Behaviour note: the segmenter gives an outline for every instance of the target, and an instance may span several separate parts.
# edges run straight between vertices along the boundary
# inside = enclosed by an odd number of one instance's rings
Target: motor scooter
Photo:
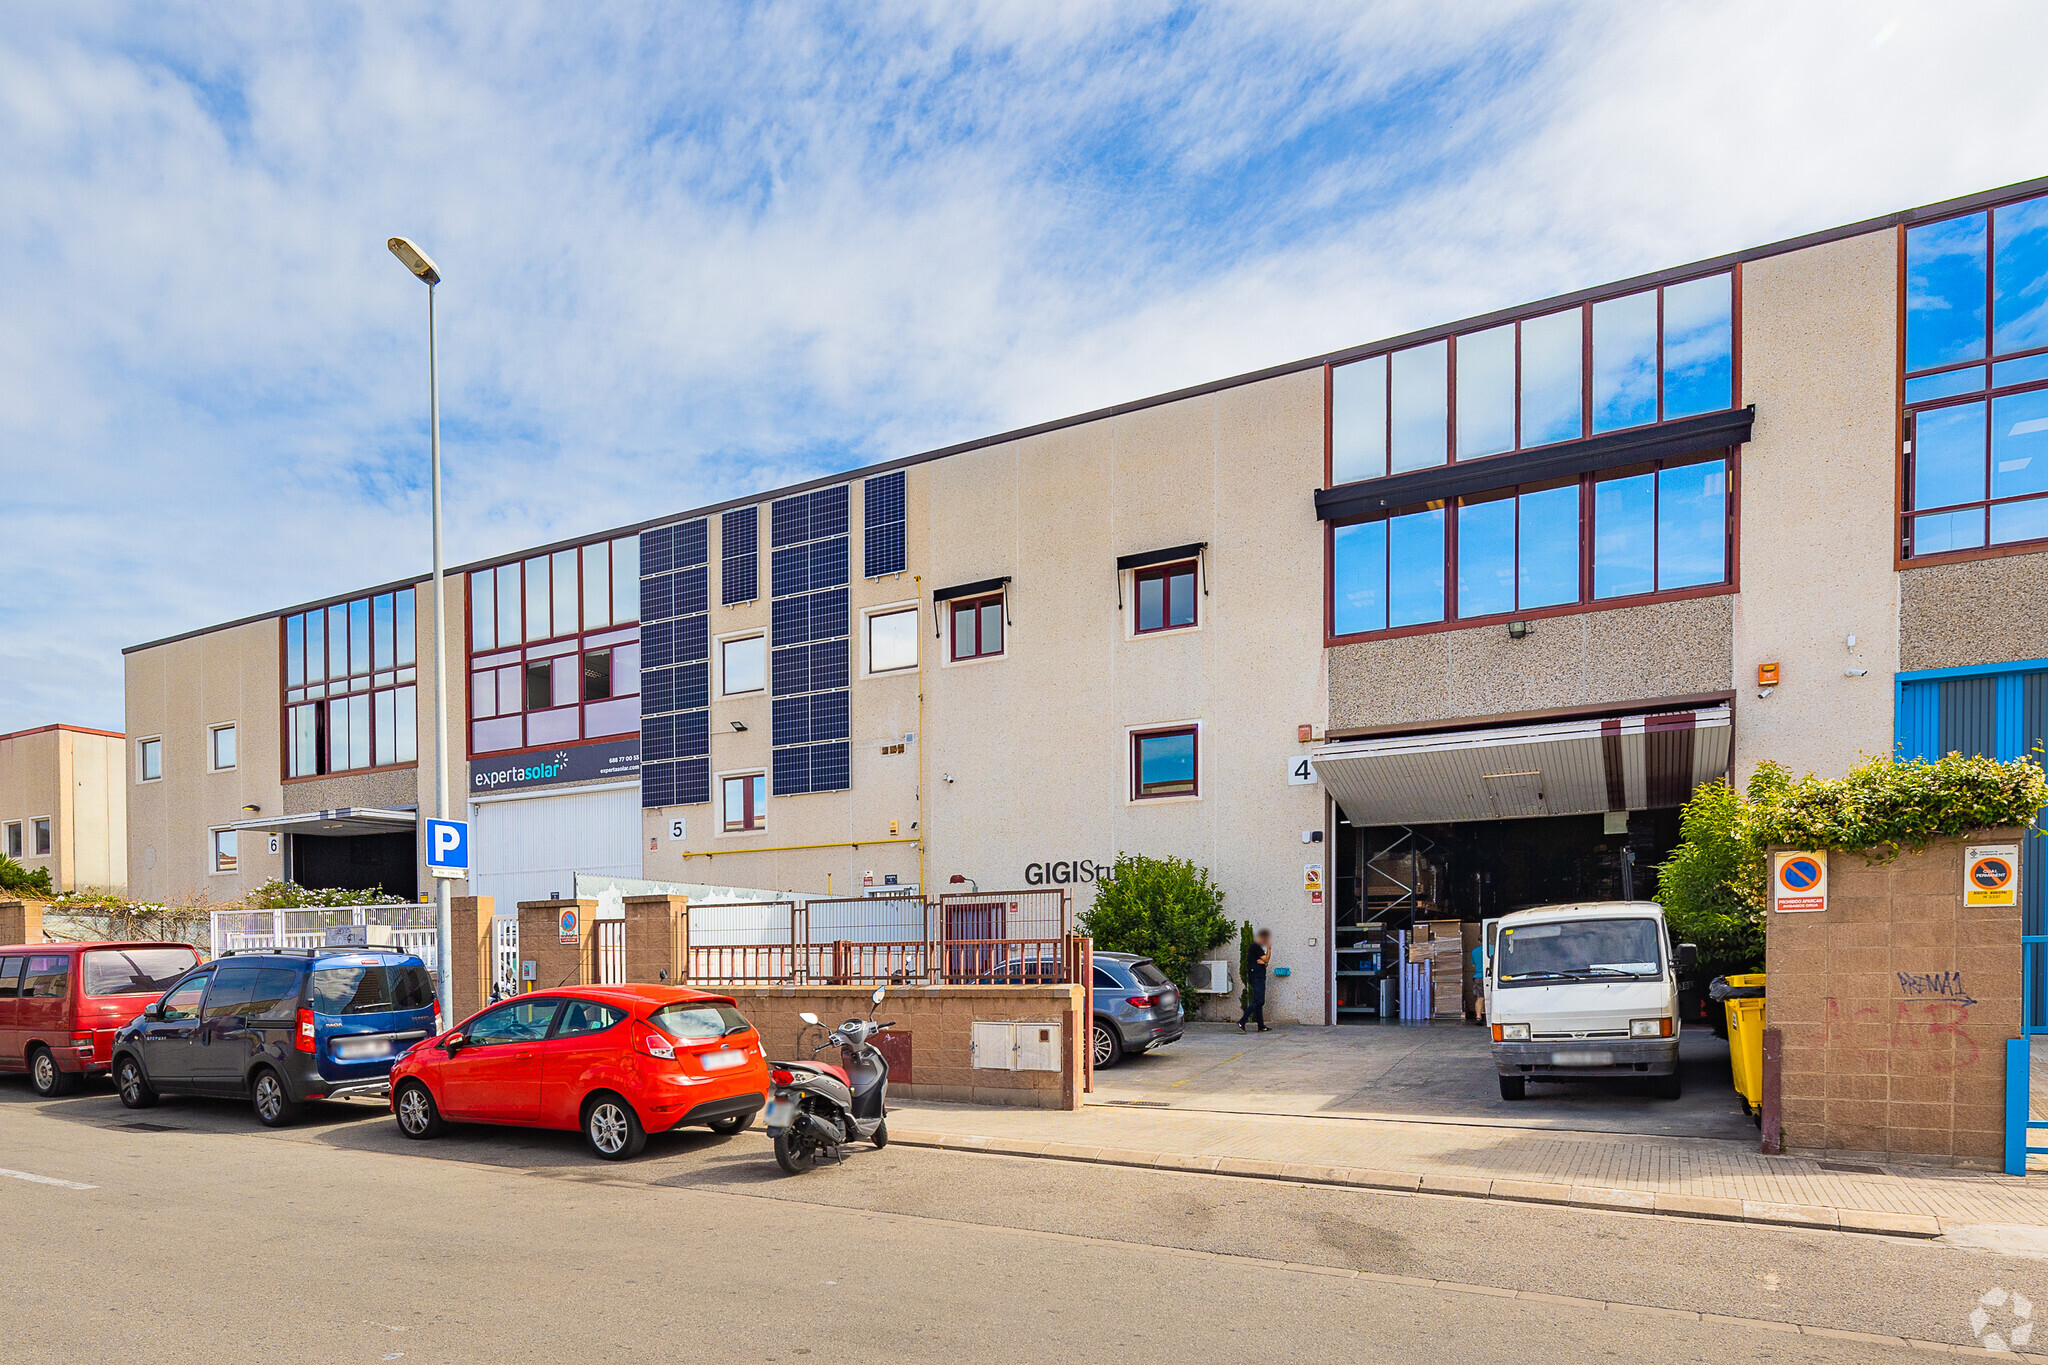
[[[772,1138],[777,1162],[787,1174],[800,1174],[811,1169],[823,1156],[842,1161],[844,1146],[856,1140],[868,1140],[877,1148],[887,1145],[886,1097],[889,1069],[887,1059],[870,1040],[895,1022],[875,1022],[873,1016],[887,990],[879,986],[873,993],[869,1018],[843,1020],[811,1054],[836,1046],[842,1049],[842,1066],[811,1061],[770,1062],[771,1090],[764,1117],[767,1134]],[[824,1027],[813,1013],[799,1015],[808,1027]]]

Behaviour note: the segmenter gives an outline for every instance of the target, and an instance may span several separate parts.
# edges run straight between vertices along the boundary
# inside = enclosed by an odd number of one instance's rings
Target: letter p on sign
[[[469,868],[468,831],[467,822],[431,820],[427,820],[427,864],[429,872],[435,877],[465,877]]]

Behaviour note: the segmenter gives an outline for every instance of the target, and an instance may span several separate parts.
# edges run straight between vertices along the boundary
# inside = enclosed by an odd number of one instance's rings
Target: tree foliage
[[[48,898],[53,894],[49,871],[46,867],[29,870],[22,864],[0,853],[0,892]]]
[[[1111,871],[1099,878],[1093,906],[1078,918],[1079,931],[1092,937],[1098,950],[1135,953],[1153,958],[1180,991],[1184,1001],[1191,1001],[1190,986],[1194,964],[1229,937],[1235,927],[1222,913],[1224,893],[1210,881],[1208,871],[1180,858],[1158,858],[1120,853]]]

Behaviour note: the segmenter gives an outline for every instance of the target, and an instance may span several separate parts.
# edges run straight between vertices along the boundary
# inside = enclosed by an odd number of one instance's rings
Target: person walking
[[[1255,935],[1248,971],[1249,999],[1237,1024],[1241,1032],[1246,1030],[1247,1023],[1256,1020],[1258,1032],[1270,1031],[1264,1019],[1267,973],[1273,946],[1271,929],[1259,929]]]

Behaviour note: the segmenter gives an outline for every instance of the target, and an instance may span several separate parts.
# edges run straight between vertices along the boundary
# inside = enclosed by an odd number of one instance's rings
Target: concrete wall
[[[1898,237],[1889,229],[1751,263],[1742,268],[1742,397],[1757,407],[1754,434],[1741,459],[1741,591],[1734,608],[1734,670],[1743,685],[1734,734],[1736,779],[1743,781],[1761,759],[1774,759],[1797,772],[1839,777],[1863,753],[1890,753],[1893,733],[1891,674],[1899,667],[1899,592],[1893,567],[1897,536]],[[1757,698],[1756,666],[1778,661],[1783,681],[1768,698]]]
[[[1811,913],[1771,913],[1767,947],[1767,1022],[1782,1033],[1781,1103],[1783,1143],[1789,1149],[1991,1167],[2003,1160],[2004,1040],[2018,1035],[2021,1021],[2020,908],[1966,906],[1962,895],[1965,843],[2022,843],[2022,830],[2002,830],[1942,843],[1883,864],[1853,854],[1832,854],[1828,865],[1828,909]]]
[[[536,962],[535,988],[593,983],[597,978],[595,957],[596,931],[595,899],[565,900],[518,902],[520,960]],[[578,940],[573,943],[561,943],[558,918],[562,910],[573,904],[580,910]]]
[[[1911,670],[1960,667],[2048,657],[2048,555],[2034,553],[1906,569],[1900,575],[1900,669]]]
[[[263,837],[246,835],[239,840],[237,871],[224,874],[211,872],[208,830],[252,817],[242,807],[255,804],[265,814],[285,809],[281,739],[281,646],[278,619],[269,618],[125,655],[127,751],[126,755],[128,894],[143,901],[229,903],[283,872],[282,855],[267,854]],[[237,724],[237,766],[231,771],[209,771],[206,735],[210,726],[230,722]],[[147,783],[139,781],[138,742],[145,737],[163,739],[163,778]]]
[[[890,1095],[895,1098],[1043,1108],[1078,1109],[1082,1102],[1085,1029],[1081,1027],[1084,987],[1060,986],[892,988],[874,1017],[897,1022],[891,1034],[908,1038],[907,1046],[882,1035],[877,1044],[891,1057]],[[760,1033],[770,1059],[807,1059],[824,1034],[803,1024],[798,1015],[813,1012],[828,1028],[849,1017],[868,1018],[872,987],[769,987],[715,987],[717,993],[731,996]],[[1059,1025],[1062,1067],[1056,1071],[1012,1071],[974,1066],[971,1046],[975,1021],[1015,1021]],[[821,1059],[836,1060],[828,1051]]]

